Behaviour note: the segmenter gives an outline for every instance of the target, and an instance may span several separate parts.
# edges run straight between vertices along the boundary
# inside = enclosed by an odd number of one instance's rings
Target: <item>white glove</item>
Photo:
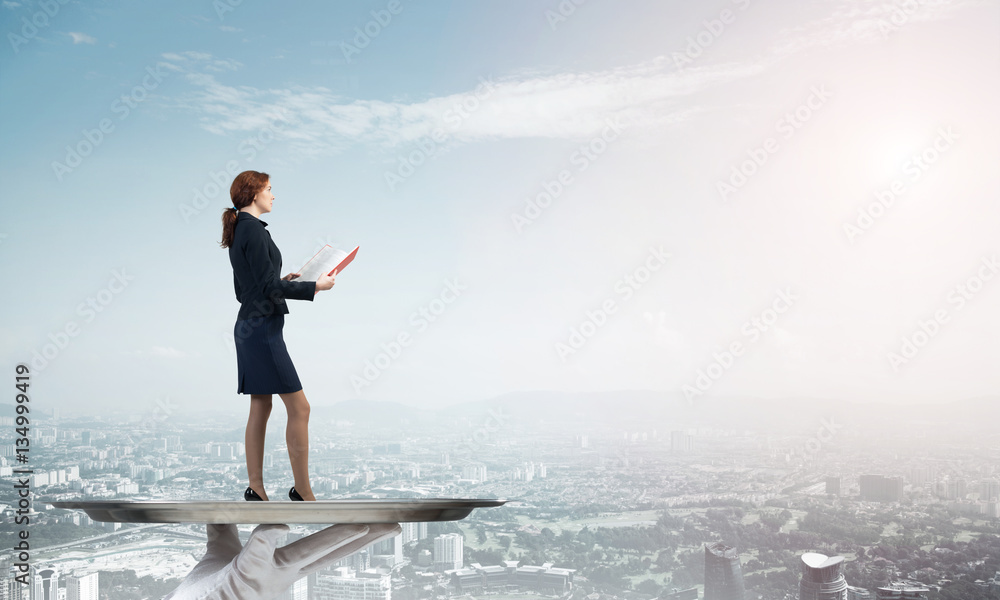
[[[205,555],[188,575],[179,587],[166,596],[163,600],[272,600],[289,588],[294,582],[366,547],[381,540],[402,533],[399,524],[337,524],[277,549],[276,543],[290,530],[286,524],[261,524],[254,529],[245,547],[241,546],[235,524],[207,524],[207,550]]]

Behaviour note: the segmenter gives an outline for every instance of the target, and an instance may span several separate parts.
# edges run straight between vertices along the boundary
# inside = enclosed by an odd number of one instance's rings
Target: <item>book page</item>
[[[311,259],[302,268],[299,272],[301,276],[295,281],[315,281],[322,275],[328,273],[336,267],[343,259],[347,257],[348,253],[334,248],[327,244]]]

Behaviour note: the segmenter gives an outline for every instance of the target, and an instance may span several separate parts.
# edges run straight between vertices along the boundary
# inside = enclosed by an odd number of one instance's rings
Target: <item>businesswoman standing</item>
[[[279,279],[282,262],[281,255],[260,216],[271,211],[274,200],[268,174],[254,171],[245,171],[236,176],[230,190],[233,207],[225,209],[222,217],[223,231],[222,248],[228,248],[233,271],[236,297],[241,304],[234,329],[238,371],[238,393],[250,394],[250,409],[245,435],[246,457],[249,485],[244,494],[244,500],[268,500],[263,483],[263,458],[266,426],[272,407],[272,395],[277,393],[285,404],[287,415],[286,439],[294,480],[289,496],[293,500],[315,501],[308,475],[308,423],[310,407],[282,338],[284,315],[289,313],[285,299],[312,300],[319,291],[332,289],[335,276],[321,276],[316,282],[292,281],[300,275],[293,272]]]

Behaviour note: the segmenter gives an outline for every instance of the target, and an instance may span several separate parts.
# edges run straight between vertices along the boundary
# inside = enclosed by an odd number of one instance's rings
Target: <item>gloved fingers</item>
[[[331,548],[327,554],[300,568],[299,577],[306,576],[324,568],[334,562],[355,553],[376,542],[401,534],[401,527],[394,523],[367,524],[369,531],[361,537],[348,542],[335,548]],[[312,535],[318,535],[325,532],[319,532]],[[295,543],[307,540],[307,537]]]
[[[240,567],[246,566],[247,561],[259,567],[272,565],[277,543],[290,530],[287,524],[260,524],[253,530],[237,561]]]
[[[237,528],[235,524],[206,524],[207,542],[207,549],[204,559],[225,559],[227,563],[242,550],[242,545],[239,539]]]
[[[375,526],[366,524],[337,524],[319,531],[276,550],[274,554],[275,564],[283,568],[289,568],[297,571],[303,566],[322,558],[332,550],[353,542],[369,533],[369,528]]]

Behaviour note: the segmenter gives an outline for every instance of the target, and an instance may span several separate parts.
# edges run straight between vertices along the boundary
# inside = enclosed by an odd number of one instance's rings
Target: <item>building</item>
[[[865,501],[888,502],[897,502],[902,499],[903,485],[903,479],[900,477],[886,477],[879,475],[863,475],[859,478],[861,499]]]
[[[968,485],[965,479],[956,478],[948,482],[948,488],[947,495],[949,499],[958,500],[965,499],[968,493]]]
[[[984,501],[1000,500],[1000,481],[994,479],[989,480],[984,480],[979,483],[979,500]]]
[[[434,538],[434,565],[436,569],[443,570],[461,569],[463,566],[464,539],[462,535],[458,533],[440,535]]]
[[[900,582],[892,583],[887,586],[877,588],[875,596],[876,600],[926,600],[930,591],[928,588],[918,583],[906,581],[907,582]]]
[[[401,536],[403,545],[429,537],[428,536],[427,522],[404,522],[400,524],[402,531]]]
[[[867,589],[848,586],[847,593],[847,600],[871,600],[874,598],[871,593]]]
[[[472,464],[463,466],[462,473],[462,479],[472,480],[478,482],[483,482],[487,481],[487,467],[483,464]]]
[[[450,583],[460,594],[477,593],[499,593],[532,591],[541,594],[562,596],[572,591],[575,569],[569,569],[553,567],[551,562],[538,566],[526,565],[518,566],[518,561],[505,561],[504,565],[483,566],[474,562],[470,567],[452,570]]]
[[[332,564],[333,567],[347,567],[356,572],[361,572],[372,568],[369,549],[363,549],[339,560]]]
[[[58,587],[58,581],[59,577],[58,572],[51,568],[47,568],[37,571],[33,578],[33,585],[32,600],[59,600]]]
[[[391,583],[389,574],[381,574],[371,571],[356,572],[347,567],[338,567],[330,574],[321,573],[316,576],[315,587],[311,596],[312,600],[391,600]]]
[[[98,573],[94,572],[80,577],[74,576],[67,577],[66,593],[66,600],[99,600],[99,578]]]
[[[392,567],[400,564],[403,560],[403,538],[401,534],[389,538],[381,540],[372,545],[370,550],[371,560],[377,564]]]
[[[3,577],[0,577],[0,600],[30,600],[30,588],[14,578],[22,573],[10,562],[4,562],[2,565]]]
[[[842,565],[844,558],[840,556],[832,557],[816,553],[806,553],[801,556],[802,570],[798,600],[847,600],[847,584],[842,571]]]
[[[826,494],[836,496],[840,496],[842,487],[842,481],[840,477],[827,477],[825,481],[826,481]]]
[[[671,431],[671,452],[674,454],[685,454],[690,453],[693,449],[693,436],[690,435],[683,431]]]
[[[718,542],[713,544],[705,546],[705,577],[704,600],[746,600],[746,595],[739,556],[735,549]]]

